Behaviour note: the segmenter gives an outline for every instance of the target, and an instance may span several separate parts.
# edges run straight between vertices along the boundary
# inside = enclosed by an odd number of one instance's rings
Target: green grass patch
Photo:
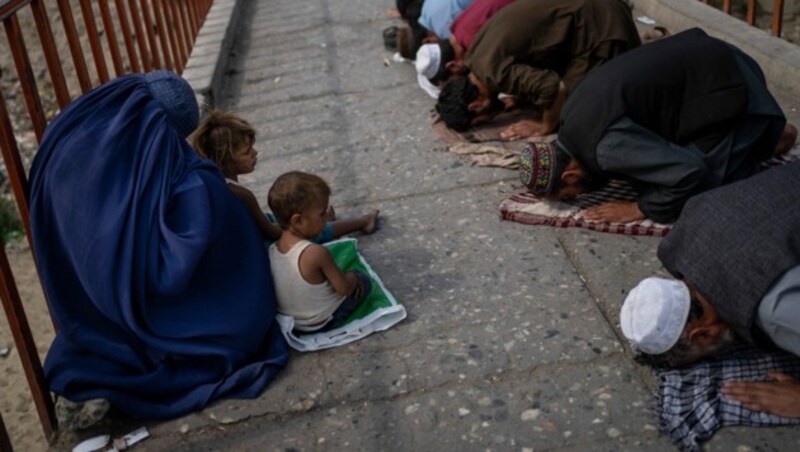
[[[18,239],[24,235],[22,222],[21,222],[15,203],[11,200],[0,197],[0,236],[5,244],[12,240]]]

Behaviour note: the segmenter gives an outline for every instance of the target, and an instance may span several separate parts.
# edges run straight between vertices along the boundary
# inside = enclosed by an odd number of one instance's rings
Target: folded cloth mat
[[[574,200],[567,202],[549,201],[527,192],[514,193],[500,203],[500,213],[503,220],[513,221],[525,224],[561,227],[579,227],[602,232],[622,234],[626,235],[665,236],[671,228],[671,224],[660,224],[647,219],[626,223],[606,223],[587,220],[583,216],[583,210],[612,201],[633,201],[637,199],[637,193],[628,182],[621,180],[611,180],[605,187],[592,192],[580,195]],[[762,170],[771,167],[798,160],[798,156],[793,154],[772,158],[762,163]]]
[[[497,167],[515,170],[519,165],[519,145],[515,143],[513,146],[509,143],[501,143],[498,145],[490,145],[479,143],[472,143],[460,142],[443,147],[434,149],[453,153],[457,155],[464,161],[473,166]]]
[[[737,349],[715,361],[703,362],[687,368],[659,372],[660,381],[657,408],[661,432],[669,436],[683,451],[701,451],[699,443],[708,439],[721,427],[736,425],[759,426],[799,425],[800,419],[787,418],[747,409],[739,402],[725,397],[719,392],[724,383],[730,381],[767,381],[767,373],[782,372],[800,379],[800,358],[784,352],[765,353],[748,346]]]
[[[362,338],[374,332],[385,330],[396,324],[405,318],[407,314],[405,309],[386,288],[381,280],[357,250],[357,240],[350,238],[345,238],[324,244],[332,254],[337,265],[342,271],[358,270],[370,277],[373,286],[366,298],[352,314],[343,326],[324,332],[298,334],[294,332],[294,317],[277,314],[277,321],[284,336],[290,346],[299,351],[314,351],[344,345]]]

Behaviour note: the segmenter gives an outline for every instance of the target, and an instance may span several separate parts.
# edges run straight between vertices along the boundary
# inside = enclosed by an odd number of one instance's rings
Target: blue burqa
[[[274,319],[276,306],[268,259],[258,231],[241,202],[231,193],[216,166],[200,158],[184,139],[197,123],[197,105],[188,83],[173,74],[162,71],[146,75],[136,74],[121,77],[78,98],[50,124],[31,169],[30,211],[37,265],[58,330],[45,362],[45,375],[52,391],[74,402],[103,397],[130,416],[146,419],[166,419],[204,408],[209,403],[222,397],[256,397],[287,361],[289,352]]]

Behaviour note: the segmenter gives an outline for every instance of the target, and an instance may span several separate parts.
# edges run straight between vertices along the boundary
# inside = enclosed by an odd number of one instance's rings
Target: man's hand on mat
[[[502,139],[509,141],[518,140],[530,137],[541,136],[547,135],[553,131],[555,127],[532,119],[526,119],[513,124],[503,131],[500,135]]]
[[[775,381],[763,382],[728,382],[723,386],[721,391],[724,396],[741,402],[744,406],[753,411],[761,411],[785,417],[800,417],[800,382],[787,374],[779,373],[771,373],[767,375]]]
[[[636,202],[620,201],[616,201],[600,205],[586,210],[583,215],[585,219],[598,222],[608,222],[625,223],[644,219],[645,215],[640,210]]]

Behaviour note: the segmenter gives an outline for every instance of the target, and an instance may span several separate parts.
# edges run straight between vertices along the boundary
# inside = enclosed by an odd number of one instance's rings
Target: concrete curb
[[[199,104],[213,107],[220,91],[224,73],[227,68],[229,54],[240,19],[241,0],[216,0],[213,5],[198,35],[185,69],[182,75],[190,84],[194,90]]]
[[[800,73],[800,47],[777,37],[771,36],[768,32],[749,25],[745,22],[728,15],[699,1],[693,0],[634,0],[637,11],[662,21],[673,33],[694,27],[701,27],[709,34],[737,46],[754,58],[761,67],[771,87],[784,91],[791,96],[800,98],[800,77],[793,76]]]

